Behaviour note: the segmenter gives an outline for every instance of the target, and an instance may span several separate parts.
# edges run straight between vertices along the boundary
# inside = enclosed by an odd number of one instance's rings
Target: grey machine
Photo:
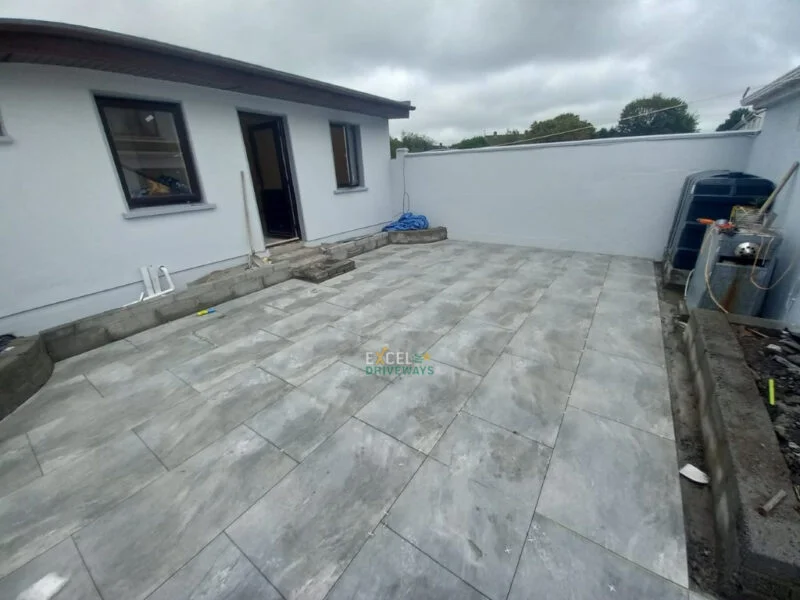
[[[759,313],[774,270],[777,253],[781,240],[777,232],[761,225],[737,229],[709,224],[695,266],[686,285],[686,305],[690,308],[702,308],[718,310],[720,306],[731,313],[755,316]]]

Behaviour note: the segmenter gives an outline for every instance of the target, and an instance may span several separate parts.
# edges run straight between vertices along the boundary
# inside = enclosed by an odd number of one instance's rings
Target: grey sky
[[[571,110],[599,126],[613,124],[626,101],[658,91],[692,101],[716,97],[690,106],[699,115],[702,129],[714,129],[735,106],[747,86],[759,87],[800,63],[800,0],[225,0],[0,0],[0,16],[57,20],[114,30],[216,53],[414,103],[417,107],[410,120],[392,121],[393,135],[405,130],[423,133],[445,142],[506,128],[524,129],[533,121]]]

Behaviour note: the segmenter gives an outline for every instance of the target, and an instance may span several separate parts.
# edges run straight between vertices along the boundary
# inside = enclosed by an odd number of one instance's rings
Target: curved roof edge
[[[740,104],[743,106],[752,106],[756,109],[766,108],[787,97],[800,93],[800,65],[765,86],[742,98]]]
[[[189,84],[389,118],[407,118],[414,108],[409,101],[398,101],[212,54],[144,38],[98,29],[64,23],[21,19],[0,19],[0,62],[14,62],[56,65],[105,71]]]

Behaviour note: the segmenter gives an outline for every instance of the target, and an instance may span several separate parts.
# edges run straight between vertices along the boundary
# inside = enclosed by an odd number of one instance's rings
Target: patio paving
[[[447,241],[419,247],[388,246],[356,258],[358,270],[318,285],[291,280],[221,306],[207,318],[193,315],[57,364],[53,377],[38,394],[0,424],[0,598],[100,599],[362,599],[689,598],[684,528],[653,264],[643,260],[508,246]],[[408,353],[409,364],[396,367],[396,353]]]

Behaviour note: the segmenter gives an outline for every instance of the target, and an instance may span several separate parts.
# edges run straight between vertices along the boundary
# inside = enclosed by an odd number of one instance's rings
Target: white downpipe
[[[175,285],[166,266],[162,265],[157,269],[152,266],[146,266],[140,267],[140,271],[145,289],[145,292],[140,293],[139,299],[123,306],[129,306],[169,294],[175,290]],[[168,287],[162,290],[160,279],[163,275]]]

